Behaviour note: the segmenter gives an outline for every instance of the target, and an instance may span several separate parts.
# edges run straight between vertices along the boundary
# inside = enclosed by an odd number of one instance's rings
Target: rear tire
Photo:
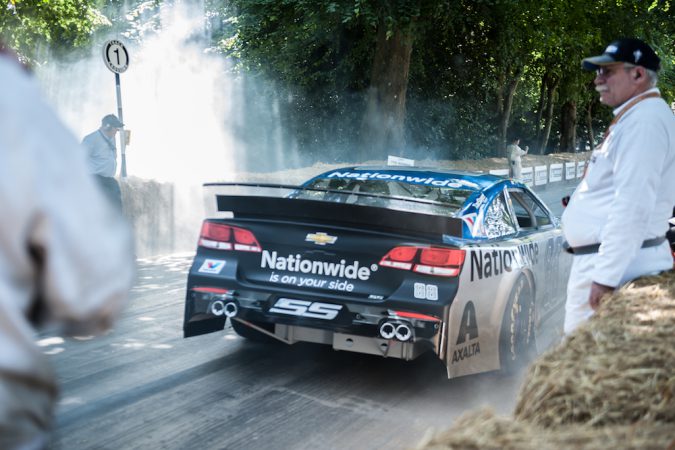
[[[235,333],[244,338],[255,342],[264,343],[275,343],[279,341],[265,334],[258,331],[235,319],[230,319],[230,322]],[[274,332],[274,325],[265,323],[251,322],[255,325],[260,327],[272,333]]]
[[[500,338],[500,359],[502,371],[506,373],[512,373],[524,366],[533,358],[536,352],[534,329],[534,291],[527,276],[521,274],[516,281],[510,294],[508,303],[504,313]]]

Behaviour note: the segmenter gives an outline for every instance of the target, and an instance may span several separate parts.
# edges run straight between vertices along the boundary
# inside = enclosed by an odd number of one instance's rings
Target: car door
[[[531,270],[534,277],[538,311],[541,316],[545,316],[551,311],[561,306],[565,298],[567,275],[569,271],[570,260],[563,251],[563,242],[562,231],[557,220],[550,211],[533,193],[526,189],[516,188],[508,188],[507,196],[518,227],[518,236],[528,241],[527,248],[528,254],[531,264]]]

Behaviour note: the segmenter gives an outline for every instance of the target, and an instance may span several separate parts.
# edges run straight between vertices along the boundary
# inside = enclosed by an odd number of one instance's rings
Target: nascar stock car
[[[188,275],[183,336],[188,337],[223,330],[228,317],[235,332],[250,340],[323,343],[336,349],[410,360],[430,350],[446,364],[449,377],[501,369],[512,370],[541,348],[540,336],[560,325],[571,256],[563,251],[563,239],[558,220],[538,197],[523,183],[492,175],[412,167],[349,167],[326,172],[298,186],[236,183],[205,183],[213,212],[202,224],[197,251]]]

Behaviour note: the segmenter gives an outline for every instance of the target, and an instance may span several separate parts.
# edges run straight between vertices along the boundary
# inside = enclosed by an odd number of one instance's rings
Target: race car
[[[187,337],[224,330],[228,317],[236,334],[255,341],[309,342],[329,345],[334,349],[412,360],[425,352],[434,352],[447,366],[448,378],[501,369],[512,372],[540,349],[544,335],[549,344],[560,328],[571,256],[563,251],[563,239],[558,220],[532,190],[520,182],[488,174],[416,167],[356,166],[327,171],[298,186],[236,183],[206,183],[214,214],[203,222],[194,260],[188,275],[183,333]]]

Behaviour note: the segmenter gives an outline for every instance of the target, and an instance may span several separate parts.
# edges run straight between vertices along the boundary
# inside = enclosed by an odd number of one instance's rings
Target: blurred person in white
[[[77,335],[102,332],[109,328],[126,301],[134,276],[133,250],[129,227],[120,213],[105,198],[87,169],[85,155],[77,141],[42,98],[36,83],[14,54],[0,43],[0,78],[4,87],[0,92],[0,209],[2,216],[0,227],[0,450],[29,450],[46,448],[49,444],[55,406],[58,395],[57,380],[47,358],[35,342],[40,331]]]
[[[507,147],[507,158],[509,162],[509,177],[517,180],[522,182],[522,157],[528,153],[528,148],[527,146],[523,149],[519,147],[520,142],[520,138],[516,137],[512,141]]]

